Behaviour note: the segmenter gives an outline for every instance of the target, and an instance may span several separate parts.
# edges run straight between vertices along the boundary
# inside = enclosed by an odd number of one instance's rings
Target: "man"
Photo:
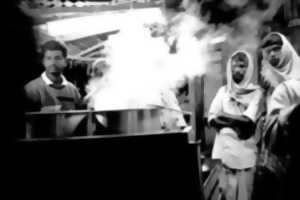
[[[107,87],[108,83],[108,73],[111,68],[109,67],[111,67],[105,58],[98,58],[93,62],[88,70],[89,79],[88,84],[87,84],[85,89],[87,94],[84,98],[84,102],[86,102],[88,109],[95,110],[100,110],[103,103],[101,100],[101,92]],[[114,131],[107,128],[107,119],[105,115],[99,114],[94,115],[99,123],[96,123],[96,130],[95,134],[106,134],[106,133],[110,134]],[[100,102],[98,102],[99,100],[100,98]],[[105,111],[105,106],[104,109]]]
[[[176,129],[180,130],[189,131],[191,127],[188,126],[185,120],[177,99],[177,98],[174,91],[169,88],[166,88],[160,92],[160,103],[163,108],[167,108],[166,110],[162,110],[162,114],[161,119],[162,127],[166,130],[172,130]]]
[[[208,121],[209,125],[217,130],[212,155],[212,159],[221,159],[223,167],[219,177],[220,186],[222,197],[227,200],[234,200],[251,199],[253,178],[254,172],[254,167],[256,163],[256,153],[257,149],[254,134],[257,120],[260,115],[262,95],[262,91],[258,86],[251,83],[254,72],[254,65],[251,57],[249,53],[245,51],[236,51],[227,62],[227,85],[221,87],[213,100],[208,113]]]
[[[64,110],[70,110],[78,108],[80,105],[80,101],[81,97],[76,87],[70,82],[66,80],[62,73],[64,69],[67,65],[67,49],[63,45],[56,41],[51,40],[42,45],[41,49],[42,53],[42,62],[45,68],[45,72],[42,73],[41,76],[31,81],[25,85],[25,93],[27,101],[27,110],[31,111]]]
[[[87,94],[84,98],[84,102],[88,102],[88,107],[94,109],[95,105],[95,103],[96,93],[100,92],[100,90],[107,86],[108,82],[108,78],[107,73],[108,73],[110,69],[110,65],[108,63],[105,58],[100,58],[98,59],[97,59],[93,62],[88,70],[89,81],[88,82],[85,89]]]
[[[291,179],[295,171],[290,169],[295,168],[293,162],[295,163],[296,158],[295,149],[297,145],[296,144],[297,139],[295,139],[297,134],[295,130],[299,129],[298,123],[294,120],[295,116],[299,116],[300,92],[300,59],[295,50],[286,38],[286,37],[279,33],[273,32],[264,38],[262,42],[263,58],[263,69],[262,74],[274,89],[270,97],[270,99],[267,105],[267,119],[265,127],[265,143],[269,146],[272,153],[276,155],[286,172],[286,176],[280,178],[280,182],[284,188],[278,188],[285,190],[281,197],[283,199],[287,198],[287,195],[289,195],[291,186],[290,182],[294,182]],[[290,180],[285,181],[286,177]]]

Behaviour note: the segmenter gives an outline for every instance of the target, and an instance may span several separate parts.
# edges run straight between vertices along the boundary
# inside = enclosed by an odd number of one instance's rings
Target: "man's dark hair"
[[[66,57],[67,57],[67,49],[64,45],[59,42],[54,40],[49,40],[51,41],[48,41],[41,46],[41,54],[43,58],[44,56],[46,51],[48,50],[52,51],[57,50],[62,51],[63,56]]]
[[[265,37],[262,42],[262,43],[261,47],[264,48],[274,45],[282,46],[283,44],[283,42],[280,36],[281,35],[279,35],[275,33],[274,33],[270,35]]]

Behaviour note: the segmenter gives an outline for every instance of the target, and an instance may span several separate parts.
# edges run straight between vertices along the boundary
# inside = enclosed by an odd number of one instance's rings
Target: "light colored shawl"
[[[269,62],[266,59],[266,53],[264,50],[263,53],[262,70],[262,74],[265,78],[266,80],[270,82],[273,87],[275,87],[281,83],[281,82],[292,79],[300,79],[300,59],[297,53],[291,44],[285,36],[279,33],[275,32],[272,32],[265,37],[269,37],[274,34],[279,35],[282,40],[283,43],[281,51],[282,51],[282,57],[279,62],[278,66],[280,66],[280,69],[275,68],[271,66]]]
[[[239,102],[243,104],[248,104],[248,102],[252,99],[250,98],[254,95],[254,91],[256,91],[259,87],[251,82],[253,78],[254,72],[254,65],[252,57],[247,51],[241,50],[236,50],[231,56],[228,60],[227,65],[227,91],[231,97],[232,98]],[[231,64],[233,56],[234,56],[239,53],[241,53],[245,54],[248,59],[248,66],[243,80],[238,84],[233,81],[232,77],[232,73]]]

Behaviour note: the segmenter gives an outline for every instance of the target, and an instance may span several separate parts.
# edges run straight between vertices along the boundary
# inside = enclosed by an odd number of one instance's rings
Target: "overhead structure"
[[[28,14],[33,17],[35,24],[35,29],[39,45],[51,39],[55,39],[65,43],[69,51],[69,57],[72,59],[88,61],[92,61],[97,58],[105,56],[101,52],[104,48],[105,41],[107,40],[110,35],[118,33],[122,25],[126,24],[124,17],[129,11],[135,15],[140,19],[149,20],[155,20],[159,14],[159,9],[158,8],[161,3],[161,0],[152,0],[132,1],[124,0],[120,1],[116,0],[111,1],[107,0],[78,1],[76,0],[69,1],[53,0],[25,0],[21,2],[20,7]]]

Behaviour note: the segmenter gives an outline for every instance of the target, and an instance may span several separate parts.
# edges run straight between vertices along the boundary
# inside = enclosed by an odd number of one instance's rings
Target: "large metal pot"
[[[44,112],[36,112],[26,113],[27,123],[26,122],[27,132],[27,138],[52,137],[63,137],[76,136],[110,134],[128,134],[151,133],[162,132],[162,126],[161,120],[162,108],[139,108],[137,109],[104,110],[98,111],[89,111],[85,110],[79,111],[66,111]]]
[[[152,108],[139,108],[129,109],[107,110],[100,110],[96,111],[86,110],[66,111],[44,112],[34,112],[26,114],[27,120],[27,138],[40,137],[60,137],[79,136],[109,134],[132,134],[155,133],[167,131],[179,130],[177,128],[171,115],[167,114],[175,111],[160,107],[154,107]]]
[[[123,134],[146,133],[162,132],[161,113],[162,113],[161,109],[157,108],[138,108],[136,109],[125,109],[117,110],[101,111],[101,113],[96,115],[97,121],[104,127],[104,131],[108,131],[112,133]],[[101,134],[101,130],[97,130],[95,131]]]
[[[66,137],[75,135],[76,130],[80,125],[81,129],[76,132],[83,132],[83,134],[86,134],[87,128],[87,116],[89,115],[89,111],[57,111],[53,112],[49,111],[50,112],[30,112],[25,114],[26,118],[26,138],[54,137]]]

